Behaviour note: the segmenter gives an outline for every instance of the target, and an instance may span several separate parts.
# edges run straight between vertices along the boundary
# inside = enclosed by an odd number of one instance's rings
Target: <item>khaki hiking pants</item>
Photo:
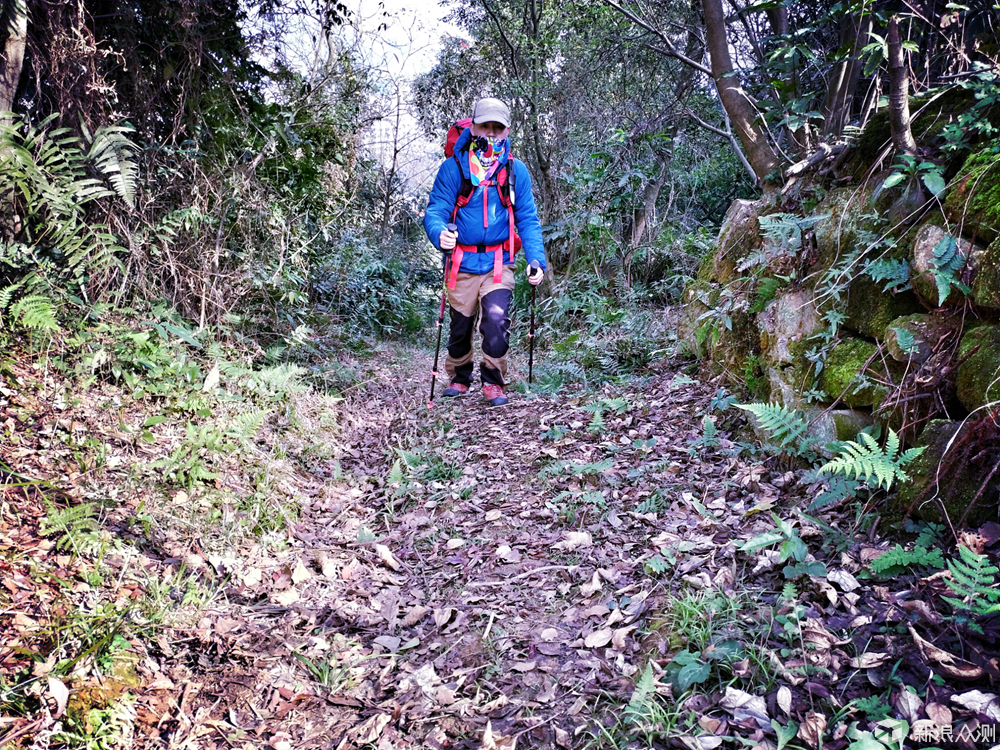
[[[451,382],[471,386],[473,370],[473,333],[478,318],[481,337],[482,356],[480,375],[483,384],[506,385],[507,355],[509,344],[509,319],[507,314],[515,283],[514,266],[504,265],[500,284],[494,284],[492,270],[484,275],[459,272],[454,290],[447,290],[450,309],[450,332],[445,363],[445,370]]]

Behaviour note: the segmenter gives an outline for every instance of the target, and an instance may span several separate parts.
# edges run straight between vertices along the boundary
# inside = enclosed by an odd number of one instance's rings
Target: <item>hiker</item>
[[[483,396],[494,407],[508,402],[505,393],[509,339],[508,309],[515,284],[515,252],[523,245],[528,264],[528,281],[535,286],[543,280],[546,266],[539,219],[532,194],[530,173],[522,162],[510,156],[510,111],[498,98],[483,98],[476,102],[470,123],[446,151],[447,159],[438,170],[423,221],[429,239],[443,252],[450,317],[450,328],[445,369],[450,381],[442,396],[460,396],[468,391],[473,381],[473,332],[478,317],[482,352],[480,370]]]

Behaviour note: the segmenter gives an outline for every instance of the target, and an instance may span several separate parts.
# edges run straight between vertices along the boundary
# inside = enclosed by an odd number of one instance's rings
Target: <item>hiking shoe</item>
[[[485,399],[489,402],[491,406],[499,406],[508,403],[508,400],[505,396],[501,386],[494,384],[483,384],[483,394]]]
[[[455,397],[464,394],[469,390],[469,386],[459,383],[452,383],[442,392],[442,396],[449,397]]]

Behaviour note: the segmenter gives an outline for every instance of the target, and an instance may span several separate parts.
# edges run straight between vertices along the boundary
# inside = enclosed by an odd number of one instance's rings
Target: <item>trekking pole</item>
[[[528,382],[530,386],[533,381],[533,354],[535,321],[535,296],[536,286],[532,283],[531,288],[530,323],[529,336],[529,375]],[[540,265],[537,260],[530,263],[530,268],[536,270],[540,269]]]
[[[450,270],[451,260],[451,256],[449,255],[445,265],[442,293],[439,316],[437,323],[437,340],[434,364],[433,363],[428,409],[433,409],[435,383],[437,374],[440,348],[447,292],[447,280]],[[457,225],[453,223],[449,223],[446,227],[448,231],[454,232],[457,231]]]

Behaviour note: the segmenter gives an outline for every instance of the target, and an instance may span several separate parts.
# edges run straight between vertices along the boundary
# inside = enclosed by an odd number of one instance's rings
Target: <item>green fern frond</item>
[[[46,514],[39,525],[39,532],[43,537],[57,533],[61,535],[56,544],[57,549],[67,550],[72,549],[77,554],[83,553],[100,542],[97,532],[99,528],[95,519],[97,506],[93,503],[89,503],[58,509],[49,502],[45,500]]]
[[[649,714],[650,695],[655,695],[655,681],[651,664],[648,665],[637,683],[624,713],[627,722],[634,723]]]
[[[263,409],[253,409],[237,415],[231,424],[229,435],[240,441],[245,441],[255,436],[262,428],[264,423],[271,412]]]
[[[1000,613],[1000,583],[995,576],[1000,571],[996,566],[990,565],[987,555],[976,553],[964,545],[960,545],[958,549],[960,560],[948,560],[947,565],[951,577],[946,580],[948,586],[957,597],[942,597],[959,611],[973,615],[986,616]]]
[[[888,491],[895,480],[906,481],[909,477],[901,468],[922,453],[923,448],[912,448],[899,455],[900,441],[898,435],[890,428],[885,448],[881,448],[873,437],[865,432],[858,435],[860,442],[848,441],[842,444],[839,456],[820,467],[818,473],[842,474],[850,478],[860,479],[877,488],[883,486]]]
[[[117,126],[103,126],[94,133],[88,158],[93,162],[101,173],[105,175],[118,196],[130,206],[134,208],[136,187],[138,182],[138,165],[132,158],[136,149],[125,133],[134,132],[132,128]]]
[[[809,425],[804,415],[798,411],[791,410],[777,403],[753,403],[749,404],[734,404],[738,408],[751,413],[757,420],[759,426],[782,448],[792,447],[799,453],[808,448],[810,441],[806,439],[805,434]]]
[[[42,295],[29,295],[15,302],[10,307],[10,317],[23,328],[35,331],[59,331],[60,327],[56,318],[57,308],[51,299]]]
[[[927,567],[936,570],[942,570],[944,566],[944,560],[940,548],[928,548],[916,546],[911,550],[907,550],[898,544],[870,562],[871,571],[881,577],[889,577],[897,575],[911,568],[918,567]]]
[[[595,433],[599,433],[605,429],[605,423],[602,411],[598,409],[594,411],[592,419],[588,426],[588,431]]]

